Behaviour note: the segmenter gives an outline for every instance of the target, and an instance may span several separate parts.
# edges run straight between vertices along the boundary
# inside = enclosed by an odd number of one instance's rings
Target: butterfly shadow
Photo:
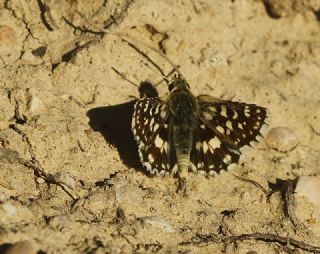
[[[89,124],[92,129],[101,133],[107,143],[113,145],[118,151],[120,157],[123,162],[127,167],[131,167],[137,169],[135,170],[144,171],[139,159],[137,143],[135,142],[131,128],[131,124],[134,104],[135,100],[125,103],[111,106],[92,108],[86,113],[90,120]]]

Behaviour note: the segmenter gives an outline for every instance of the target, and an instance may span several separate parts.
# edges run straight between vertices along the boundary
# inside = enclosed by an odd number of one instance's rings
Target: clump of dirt
[[[34,252],[44,253],[286,253],[295,249],[320,251],[320,219],[319,206],[300,195],[293,194],[294,180],[299,176],[314,176],[319,174],[320,154],[320,85],[320,45],[319,6],[316,1],[295,1],[297,5],[278,4],[274,1],[241,0],[237,1],[129,1],[42,1],[8,0],[1,4],[0,16],[0,252],[24,246]],[[218,98],[257,104],[268,108],[272,116],[268,128],[283,128],[294,133],[295,145],[285,150],[286,136],[276,135],[277,141],[262,141],[253,148],[248,148],[232,171],[209,177],[191,174],[188,180],[188,197],[176,193],[178,179],[171,177],[149,177],[140,165],[136,144],[130,129],[135,97],[140,97],[136,85],[147,80],[156,84],[172,70],[172,65],[151,46],[175,63],[189,83],[194,94],[208,94]],[[168,94],[167,87],[164,81],[157,86],[160,97]]]

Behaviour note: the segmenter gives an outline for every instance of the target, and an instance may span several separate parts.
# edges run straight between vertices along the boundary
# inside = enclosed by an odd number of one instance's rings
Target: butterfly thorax
[[[170,149],[173,149],[177,160],[179,175],[184,176],[187,174],[190,163],[190,155],[192,147],[194,140],[194,134],[196,129],[198,125],[198,113],[199,109],[197,101],[190,91],[188,87],[182,82],[176,86],[172,90],[168,100],[169,116],[169,129]]]

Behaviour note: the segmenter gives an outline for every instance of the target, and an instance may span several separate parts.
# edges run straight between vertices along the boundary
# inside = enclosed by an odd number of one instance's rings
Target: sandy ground
[[[320,206],[296,194],[293,207],[296,217],[305,226],[297,229],[284,214],[282,195],[278,191],[269,197],[257,185],[237,179],[234,174],[256,181],[267,190],[279,179],[295,179],[298,175],[319,175],[320,151],[320,5],[319,1],[278,1],[239,0],[231,1],[223,0],[105,1],[46,1],[6,0],[1,2],[0,13],[0,226],[0,253],[16,242],[27,240],[41,253],[274,253],[308,253],[291,245],[283,246],[278,243],[250,240],[228,243],[210,242],[210,237],[220,237],[261,232],[290,238],[320,247]],[[270,148],[263,139],[256,147],[247,150],[241,161],[233,170],[215,177],[192,176],[188,183],[189,191],[187,198],[176,193],[177,179],[170,177],[148,177],[141,168],[130,128],[133,98],[139,96],[137,88],[116,74],[110,67],[114,67],[135,83],[146,80],[156,83],[162,79],[154,68],[145,58],[117,36],[101,33],[102,29],[130,34],[132,41],[167,73],[173,68],[166,60],[143,44],[147,44],[164,52],[174,62],[179,65],[181,71],[190,82],[194,94],[204,93],[220,98],[259,104],[268,108],[272,115],[269,128],[288,127],[295,134],[297,145],[284,151]],[[161,96],[169,93],[164,82],[157,87]]]

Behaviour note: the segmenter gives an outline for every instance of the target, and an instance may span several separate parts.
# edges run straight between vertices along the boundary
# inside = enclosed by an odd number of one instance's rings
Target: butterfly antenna
[[[162,78],[163,79],[159,82],[162,82],[164,80],[168,83],[169,81],[170,83],[170,81],[167,76],[160,74],[151,68],[148,63],[142,61],[143,65],[158,76]]]
[[[159,65],[157,64],[145,53],[132,43],[122,38],[122,40],[126,42],[127,44],[141,55],[151,63],[161,74],[161,75],[165,76],[165,74]]]
[[[199,76],[205,71],[209,69],[208,67],[205,67],[203,68],[190,78],[188,78],[188,81],[190,81],[198,77]]]
[[[167,78],[164,78],[154,85],[156,87],[164,81],[166,81],[167,85],[170,85],[168,84],[169,78],[176,70],[174,69],[172,69],[169,73],[164,76]]]
[[[163,58],[172,66],[175,71],[181,75],[182,75],[179,70],[179,66],[177,65],[164,54],[154,47],[138,39],[134,38],[128,34],[126,33],[117,32],[113,32],[105,31],[106,34],[109,34],[118,36],[124,40],[126,40],[122,37],[125,37],[129,39],[137,42],[148,48],[158,54]]]
[[[139,85],[138,85],[132,81],[128,79],[124,73],[122,73],[113,67],[111,67],[112,70],[123,79],[127,81],[134,86],[139,88]]]

